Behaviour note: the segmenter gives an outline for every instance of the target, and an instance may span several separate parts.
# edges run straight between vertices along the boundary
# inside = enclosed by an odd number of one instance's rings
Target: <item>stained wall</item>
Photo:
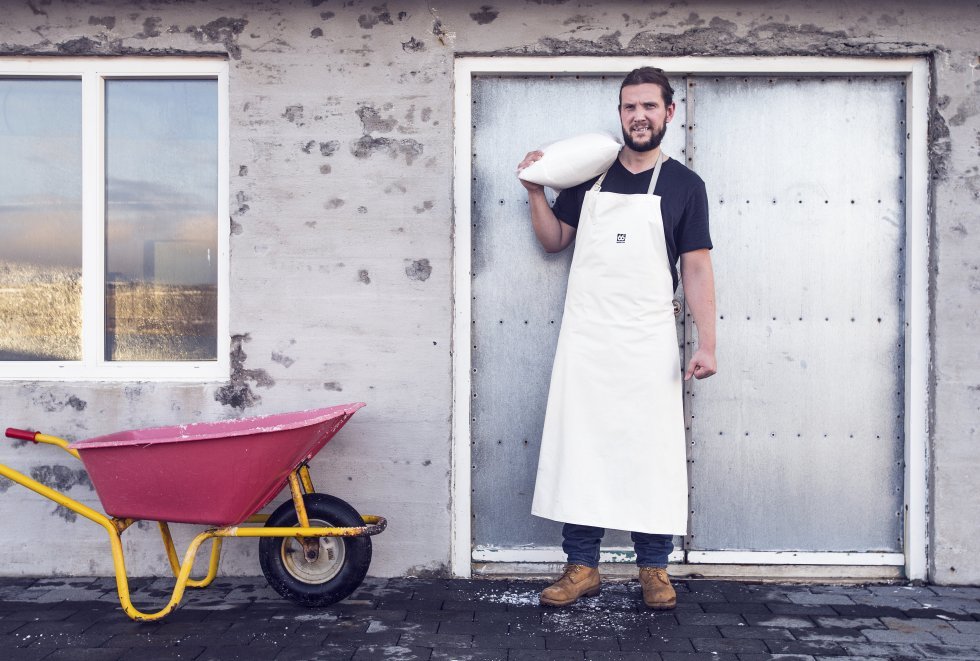
[[[318,459],[313,473],[325,489],[392,520],[391,528],[376,543],[372,574],[389,575],[446,572],[450,550],[453,178],[453,60],[460,55],[646,55],[729,55],[922,56],[931,62],[933,92],[930,131],[931,234],[930,563],[932,580],[943,583],[980,583],[980,496],[974,485],[979,476],[980,358],[976,342],[980,296],[980,165],[980,5],[975,2],[810,3],[798,2],[615,2],[548,0],[443,3],[312,0],[305,2],[65,2],[36,0],[6,4],[0,16],[0,56],[201,55],[226,57],[230,65],[231,368],[226,381],[207,384],[139,383],[0,381],[0,409],[3,425],[34,426],[71,439],[135,427],[267,413],[351,401],[370,403]],[[0,484],[5,527],[0,536],[0,572],[5,574],[110,573],[102,531],[16,486]],[[98,502],[84,472],[54,450],[15,444],[0,447],[0,460],[91,504]],[[127,534],[132,574],[161,572],[165,562],[152,529]],[[258,573],[254,543],[230,543],[222,571],[238,574]],[[815,112],[837,112],[816,100]]]

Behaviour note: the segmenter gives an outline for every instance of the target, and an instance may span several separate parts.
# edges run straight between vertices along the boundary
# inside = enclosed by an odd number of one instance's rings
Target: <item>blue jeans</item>
[[[563,527],[563,542],[562,547],[568,558],[568,563],[594,567],[598,567],[601,540],[605,532],[604,528],[575,524],[565,523]],[[636,564],[640,567],[667,567],[668,557],[673,550],[672,535],[630,532],[636,555]]]

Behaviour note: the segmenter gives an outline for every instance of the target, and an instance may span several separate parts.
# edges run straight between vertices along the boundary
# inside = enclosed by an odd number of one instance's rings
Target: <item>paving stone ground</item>
[[[564,609],[544,609],[536,603],[543,580],[368,579],[356,593],[342,603],[323,609],[304,609],[281,599],[259,578],[220,579],[208,589],[191,591],[176,612],[159,623],[140,624],[130,621],[120,610],[113,578],[42,578],[38,579],[0,579],[0,658],[7,660],[117,660],[193,659],[199,661],[233,659],[307,660],[558,661],[753,661],[765,659],[832,660],[980,659],[980,587],[764,584],[711,580],[677,580],[678,606],[673,612],[652,612],[642,607],[637,581],[604,584],[602,594]],[[141,579],[132,581],[136,607],[155,610],[169,598],[172,580]]]

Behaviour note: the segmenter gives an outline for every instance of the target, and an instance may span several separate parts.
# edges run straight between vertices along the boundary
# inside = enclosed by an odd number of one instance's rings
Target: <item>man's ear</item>
[[[676,109],[676,103],[671,101],[671,104],[667,107],[666,112],[666,121],[667,123],[671,122],[674,116]]]

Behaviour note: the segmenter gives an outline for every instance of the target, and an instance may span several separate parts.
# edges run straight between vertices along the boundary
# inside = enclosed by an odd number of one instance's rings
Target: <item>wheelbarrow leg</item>
[[[194,588],[203,588],[208,586],[213,582],[217,575],[223,539],[219,537],[213,538],[208,571],[204,578],[198,579],[188,578],[187,586]],[[179,575],[181,567],[167,522],[158,522],[158,523],[168,559],[172,572],[175,577]]]
[[[315,493],[315,489],[311,477],[308,464],[304,463],[299,467],[299,475],[305,493],[310,494]]]
[[[293,502],[297,515],[298,522],[301,527],[306,528],[310,528],[309,519],[306,510],[300,485],[300,479],[296,473],[302,473],[302,468],[298,471],[294,471],[289,474],[289,484]],[[305,559],[309,562],[315,562],[319,559],[320,543],[319,539],[315,537],[303,538],[299,540],[304,550]],[[304,483],[308,481],[308,476]],[[312,488],[312,482],[309,483]]]

